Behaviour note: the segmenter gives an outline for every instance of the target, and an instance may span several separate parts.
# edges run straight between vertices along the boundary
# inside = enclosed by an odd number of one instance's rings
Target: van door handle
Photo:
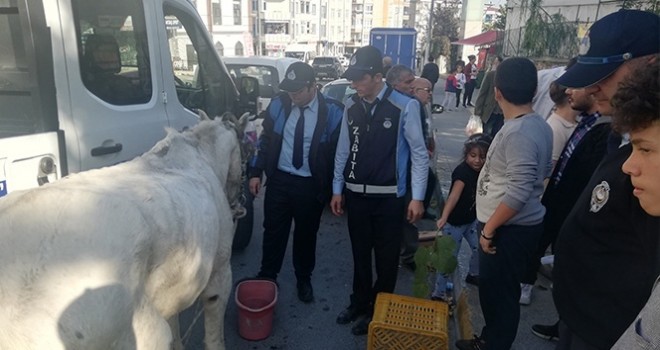
[[[116,143],[115,145],[109,146],[104,146],[96,147],[91,150],[91,156],[100,156],[109,154],[113,153],[117,153],[121,151],[123,147],[121,143]]]

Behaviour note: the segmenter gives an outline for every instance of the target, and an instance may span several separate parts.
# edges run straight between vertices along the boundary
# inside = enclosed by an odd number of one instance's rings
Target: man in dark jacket
[[[635,195],[643,191],[632,185],[630,177],[622,171],[622,165],[631,152],[631,145],[616,149],[605,156],[563,224],[556,241],[553,275],[553,297],[560,319],[558,349],[610,349],[635,318],[647,300],[658,273],[658,233],[660,229],[660,220],[645,213]],[[608,115],[612,108],[610,102],[624,78],[657,59],[660,52],[660,17],[652,13],[635,10],[621,10],[595,21],[581,44],[581,53],[576,64],[569,69],[556,82],[570,88],[584,87],[588,93],[594,96],[599,111]],[[634,147],[641,145],[636,141]]]
[[[256,196],[260,190],[262,173],[266,173],[268,180],[264,206],[264,220],[263,251],[261,269],[258,276],[275,280],[281,268],[293,219],[295,223],[293,238],[293,263],[297,280],[298,298],[305,303],[313,301],[311,277],[315,264],[316,237],[324,204],[330,199],[334,164],[334,157],[344,105],[323,95],[316,89],[314,69],[306,63],[298,62],[289,66],[285,78],[280,85],[280,89],[287,92],[274,97],[264,114],[263,130],[259,142],[259,151],[251,163],[249,187],[252,194]]]
[[[354,265],[351,304],[337,316],[337,324],[346,324],[361,318],[351,330],[354,335],[366,335],[373,313],[376,296],[379,292],[393,293],[396,283],[403,219],[408,180],[408,167],[410,163],[412,200],[408,204],[406,219],[411,223],[421,218],[428,171],[428,154],[422,133],[419,101],[400,93],[382,81],[382,57],[380,51],[372,46],[365,46],[356,51],[343,77],[351,81],[351,87],[357,91],[347,102],[336,153],[333,186],[333,194],[330,205],[333,213],[338,216],[343,214],[345,205]],[[376,278],[374,282],[372,259],[375,259]]]
[[[564,221],[598,165],[606,154],[608,138],[611,132],[611,118],[607,116],[601,116],[591,95],[583,89],[567,89],[570,105],[575,110],[581,111],[580,120],[563,150],[551,176],[542,198],[542,204],[546,207],[546,211],[543,222],[544,230],[536,253],[529,265],[522,281],[522,289],[520,303],[526,305],[531,304],[532,292],[540,265],[540,258],[544,255],[547,248],[555,242],[558,233]],[[536,334],[543,337],[544,332],[541,325],[533,329]],[[557,334],[548,334],[549,339]]]
[[[439,74],[439,69],[438,64],[434,63],[434,59],[431,55],[428,59],[429,62],[424,65],[421,75],[421,77],[426,79],[430,81],[432,85],[432,90],[439,79],[440,75]]]

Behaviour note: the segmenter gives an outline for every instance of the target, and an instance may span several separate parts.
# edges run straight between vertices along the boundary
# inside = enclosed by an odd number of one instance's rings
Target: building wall
[[[197,0],[194,3],[201,18],[210,33],[216,48],[223,56],[246,56],[253,55],[252,37],[250,33],[248,0],[213,0],[209,1],[203,0]],[[235,4],[240,10],[240,15],[235,16],[234,9]]]
[[[585,34],[593,22],[611,13],[618,11],[621,7],[622,1],[600,2],[597,0],[544,0],[542,6],[544,11],[551,15],[553,14],[560,13],[565,17],[567,23],[572,23],[577,24],[577,34],[574,39],[576,45]],[[503,43],[503,53],[506,55],[517,55],[522,50],[521,45],[524,35],[525,24],[529,16],[529,12],[522,9],[519,4],[519,0],[509,0],[507,3],[507,20]],[[577,49],[570,44],[565,44],[564,46],[556,49],[558,51],[547,57],[543,57],[542,59],[549,62],[558,61],[564,61],[576,54]]]
[[[459,29],[459,38],[468,38],[482,33],[483,23],[482,23],[484,12],[484,0],[470,0],[462,3],[467,6],[462,6],[461,11],[461,25]],[[472,55],[476,56],[478,52],[477,47],[469,45],[462,45],[462,54],[458,55],[467,63],[467,56]]]
[[[549,14],[561,13],[568,21],[584,23],[589,25],[598,19],[603,17],[620,9],[622,1],[602,2],[595,0],[543,0],[543,9]],[[507,3],[507,19],[506,30],[524,27],[524,24],[529,17],[529,13],[525,13],[520,6],[520,0],[509,0]]]

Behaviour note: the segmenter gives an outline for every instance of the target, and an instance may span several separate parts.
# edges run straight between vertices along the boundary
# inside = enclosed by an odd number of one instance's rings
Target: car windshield
[[[242,77],[245,76],[253,77],[257,79],[259,83],[259,91],[261,97],[271,97],[279,92],[279,78],[276,67],[261,65],[237,64],[226,64],[232,78],[236,81]]]
[[[321,92],[325,95],[332,98],[345,103],[349,96],[350,96],[356,92],[350,85],[349,83],[343,83],[339,84],[329,84],[323,87]]]
[[[314,59],[313,64],[333,64],[333,58],[331,57],[318,57]]]

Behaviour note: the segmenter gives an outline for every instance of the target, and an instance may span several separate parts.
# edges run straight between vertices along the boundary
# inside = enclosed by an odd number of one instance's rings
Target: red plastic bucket
[[[267,280],[246,280],[239,283],[236,288],[235,297],[235,301],[238,308],[239,335],[245,339],[254,341],[265,339],[270,335],[272,328],[274,306],[276,305],[278,295],[277,286],[274,282]]]

